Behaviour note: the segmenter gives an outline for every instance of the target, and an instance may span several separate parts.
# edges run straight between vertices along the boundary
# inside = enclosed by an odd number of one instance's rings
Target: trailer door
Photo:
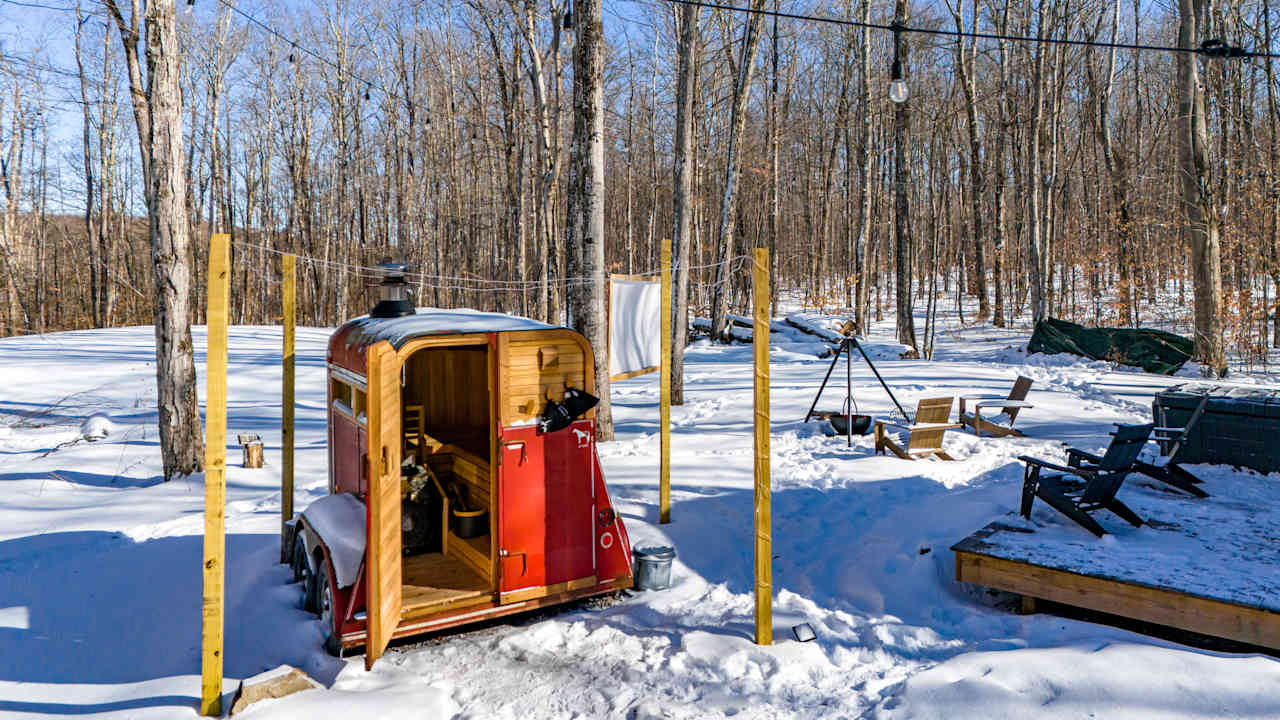
[[[579,421],[572,426],[554,433],[542,434],[532,427],[505,428],[501,447],[499,532],[500,580],[501,601],[505,603],[545,596],[594,584],[592,458],[595,427],[591,421]]]
[[[369,348],[367,358],[367,430],[369,487],[366,559],[367,615],[367,641],[365,662],[367,670],[383,653],[400,621],[402,598],[401,535],[401,411],[400,362],[395,349],[384,340]]]

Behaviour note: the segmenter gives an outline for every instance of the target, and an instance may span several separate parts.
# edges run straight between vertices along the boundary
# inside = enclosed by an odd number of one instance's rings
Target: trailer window
[[[332,407],[354,420],[363,421],[366,409],[366,395],[364,391],[352,386],[337,378],[330,378],[330,394]]]

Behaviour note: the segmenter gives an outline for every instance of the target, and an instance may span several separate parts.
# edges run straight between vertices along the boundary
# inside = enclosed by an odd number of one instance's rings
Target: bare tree
[[[735,243],[736,204],[741,163],[741,142],[746,110],[760,36],[760,28],[765,0],[752,0],[750,7],[754,12],[749,13],[746,20],[740,56],[737,63],[729,129],[727,163],[717,236],[717,263],[712,314],[712,336],[718,339],[724,338],[729,308],[732,279],[729,274],[729,263]]]
[[[1208,164],[1208,137],[1205,99],[1195,52],[1177,53],[1178,107],[1173,127],[1177,137],[1178,163],[1186,237],[1190,246],[1192,274],[1194,281],[1194,322],[1196,353],[1206,367],[1219,376],[1227,372],[1222,333],[1222,289],[1219,228]],[[1206,0],[1179,0],[1178,46],[1188,50],[1196,49],[1207,6]]]
[[[894,132],[894,243],[896,318],[897,341],[918,351],[912,308],[910,247],[912,240],[910,205],[911,164],[910,159],[910,99],[895,104],[893,128]],[[895,58],[899,61],[903,80],[909,80],[909,42],[903,33],[894,33]],[[903,26],[910,22],[910,9],[908,0],[896,0],[893,24]]]
[[[692,145],[695,141],[693,117],[700,49],[700,35],[698,25],[699,7],[687,4],[682,6],[679,17],[678,62],[675,139],[673,165],[674,184],[673,205],[673,288],[674,293],[672,330],[671,387],[672,403],[678,405],[684,404],[683,382],[684,378],[683,357],[688,335],[689,287],[689,262],[692,239],[693,169],[691,165]]]
[[[573,52],[573,97],[574,117],[569,166],[568,216],[566,226],[567,275],[571,278],[585,278],[584,282],[571,282],[568,287],[567,301],[571,325],[588,339],[597,350],[595,357],[596,390],[601,399],[596,408],[596,430],[598,440],[613,440],[610,394],[610,380],[605,309],[604,165],[603,42],[602,6],[599,0],[576,0],[574,17],[576,42]]]
[[[133,0],[129,22],[125,20],[115,0],[104,0],[104,4],[114,19],[124,48],[140,150],[151,240],[151,256],[154,279],[154,315],[159,431],[165,479],[192,474],[202,468],[204,446],[199,414],[190,324],[191,270],[182,131],[182,105],[176,13],[173,0],[149,0],[145,18],[147,83],[143,84],[139,59],[138,0]]]

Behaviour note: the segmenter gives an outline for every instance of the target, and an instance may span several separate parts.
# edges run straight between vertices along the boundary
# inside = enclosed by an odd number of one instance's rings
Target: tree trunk
[[[179,48],[174,0],[150,0],[145,17],[147,86],[141,87],[137,56],[137,5],[127,25],[114,0],[104,1],[116,21],[130,69],[130,82],[143,166],[149,220],[154,286],[154,316],[159,432],[165,480],[198,472],[202,467],[204,448],[198,405],[190,324],[191,268],[182,132]]]
[[[1029,211],[1030,235],[1027,263],[1029,290],[1033,321],[1038,323],[1047,317],[1047,304],[1045,282],[1042,263],[1045,243],[1043,221],[1042,144],[1045,84],[1044,75],[1045,55],[1049,50],[1043,45],[1037,45],[1034,51],[1033,90],[1033,109],[1030,127],[1027,133],[1031,190]],[[1043,36],[1045,0],[1040,0],[1040,12],[1039,33]]]
[[[673,303],[671,358],[671,392],[673,404],[680,405],[684,403],[684,369],[683,358],[687,340],[687,324],[689,300],[689,265],[693,208],[693,167],[690,161],[695,141],[693,117],[696,89],[696,70],[700,54],[699,50],[698,7],[684,4],[681,10],[679,36],[675,142],[673,164],[674,183],[673,210],[673,291],[675,295]]]
[[[585,283],[571,283],[567,290],[567,307],[571,325],[598,350],[595,355],[596,394],[601,398],[596,408],[596,430],[598,440],[607,441],[614,437],[611,415],[607,323],[605,315],[604,172],[603,43],[602,6],[600,0],[578,0],[574,5],[577,42],[573,51],[573,97],[574,119],[569,161],[566,234],[566,271],[569,278],[586,277]]]
[[[741,139],[759,40],[764,0],[751,0],[752,13],[747,16],[741,53],[738,63],[731,111],[725,184],[722,197],[718,236],[718,253],[712,313],[712,338],[718,341],[727,339],[726,329],[733,279],[730,275],[729,263],[735,245],[736,199],[741,162]]]
[[[976,81],[975,70],[976,38],[973,42],[970,52],[966,53],[962,36],[956,38],[957,71],[964,94],[970,153],[969,166],[973,233],[970,239],[972,264],[969,274],[969,292],[979,299],[979,311],[976,320],[980,322],[990,317],[983,241],[983,220],[982,203],[984,191],[983,163],[976,105]],[[963,1],[953,12],[953,18],[958,32],[964,33],[963,12]],[[971,30],[976,31],[978,18],[978,0],[974,0]]]
[[[912,240],[910,224],[910,169],[909,148],[910,99],[894,106],[894,246],[896,318],[897,341],[918,350],[912,313],[910,249]],[[905,34],[895,34],[896,54],[900,61],[903,80],[909,82],[909,44]],[[894,23],[905,26],[910,20],[910,10],[908,0],[896,0]]]
[[[1226,363],[1222,337],[1220,245],[1219,232],[1208,164],[1208,141],[1204,92],[1200,81],[1196,54],[1179,52],[1176,57],[1178,83],[1178,111],[1173,125],[1177,140],[1184,226],[1191,251],[1194,301],[1194,332],[1197,356],[1210,371],[1219,376],[1225,375]],[[1206,6],[1205,0],[1179,0],[1179,48],[1197,48]]]
[[[854,320],[857,332],[865,334],[869,331],[868,310],[870,284],[867,277],[871,259],[871,190],[872,178],[871,167],[874,157],[871,145],[870,28],[866,25],[869,21],[871,0],[861,0],[859,21],[863,23],[858,62],[860,101],[858,137],[858,192],[857,209],[858,215],[857,246],[855,250],[855,297]]]

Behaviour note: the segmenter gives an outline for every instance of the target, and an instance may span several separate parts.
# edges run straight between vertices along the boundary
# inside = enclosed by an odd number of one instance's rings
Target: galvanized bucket
[[[636,589],[643,590],[663,590],[669,588],[671,583],[671,563],[676,555],[675,549],[668,546],[638,548],[632,549],[636,561],[634,567],[634,584]]]

